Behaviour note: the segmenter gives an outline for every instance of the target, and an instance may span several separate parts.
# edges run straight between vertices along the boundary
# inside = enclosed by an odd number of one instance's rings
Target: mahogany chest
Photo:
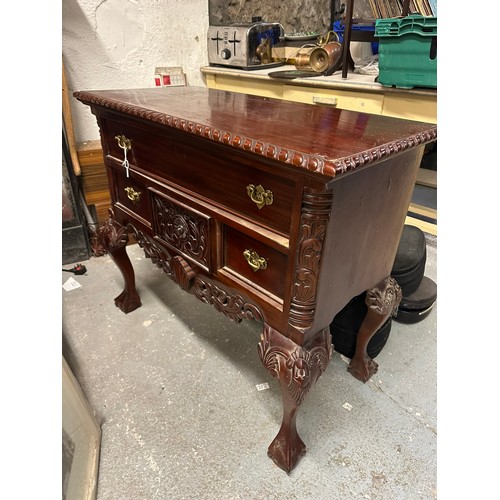
[[[290,472],[306,449],[296,430],[295,415],[306,394],[326,368],[332,353],[329,325],[335,315],[354,297],[367,290],[368,314],[359,331],[357,348],[349,369],[354,376],[366,382],[378,368],[366,353],[366,343],[397,306],[399,289],[389,278],[425,143],[437,139],[434,125],[330,108],[196,87],[136,89],[75,92],[76,99],[90,106],[98,121],[112,200],[110,219],[99,231],[102,242],[120,270],[125,282],[124,290],[114,301],[126,314],[141,306],[132,266],[126,254],[127,235],[132,232],[145,254],[181,287],[234,320],[251,319],[262,322],[263,333],[257,348],[264,366],[278,379],[283,397],[283,425],[267,452],[280,467]]]

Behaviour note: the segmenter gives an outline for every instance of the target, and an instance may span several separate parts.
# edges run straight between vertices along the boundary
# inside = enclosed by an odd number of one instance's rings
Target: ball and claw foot
[[[306,451],[306,446],[298,434],[296,426],[296,419],[297,413],[304,399],[319,377],[326,369],[332,355],[331,335],[328,328],[321,329],[312,340],[304,346],[300,346],[265,323],[258,349],[260,358],[265,368],[278,380],[283,403],[283,413],[282,424],[278,433],[268,448],[268,455],[277,466],[288,473],[293,469],[301,457]]]
[[[123,276],[125,284],[123,291],[114,299],[115,304],[123,313],[128,313],[140,307],[141,301],[135,287],[135,278],[132,265],[126,251],[126,247],[129,239],[127,227],[116,222],[113,210],[109,209],[109,220],[100,227],[97,233],[98,242],[106,251],[117,266]]]
[[[123,312],[127,314],[142,306],[141,301],[139,295],[136,293],[130,293],[125,290],[114,299],[115,305]]]
[[[289,474],[300,459],[306,452],[306,446],[297,433],[293,433],[295,438],[291,440],[289,436],[280,436],[279,433],[268,448],[268,456],[273,460],[276,465]]]
[[[373,359],[369,358],[366,360],[361,362],[358,360],[352,359],[347,369],[349,373],[362,382],[365,383],[378,371],[378,364]]]

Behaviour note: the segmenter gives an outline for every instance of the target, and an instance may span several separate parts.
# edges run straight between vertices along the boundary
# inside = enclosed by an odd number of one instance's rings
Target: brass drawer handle
[[[126,153],[126,151],[131,149],[131,140],[127,138],[123,135],[119,135],[115,136],[116,141],[117,140],[119,147],[125,151]]]
[[[127,196],[134,204],[139,201],[141,193],[136,191],[131,187],[129,187],[124,188],[124,189],[127,194]]]
[[[253,270],[255,272],[259,270],[265,270],[267,267],[267,260],[264,258],[259,256],[256,252],[252,250],[246,249],[243,254],[247,262]]]
[[[247,194],[260,210],[264,205],[271,205],[273,202],[273,195],[272,191],[264,189],[262,185],[256,186],[252,184],[249,184],[246,189],[247,189]]]

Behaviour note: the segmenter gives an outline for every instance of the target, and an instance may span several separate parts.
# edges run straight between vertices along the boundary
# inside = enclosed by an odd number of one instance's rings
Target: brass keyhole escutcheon
[[[264,189],[262,185],[255,186],[254,184],[249,184],[246,189],[248,195],[251,199],[256,204],[259,209],[263,208],[266,205],[271,205],[273,202],[273,195],[272,191]]]
[[[140,198],[140,194],[142,193],[136,191],[131,187],[130,187],[123,188],[127,194],[127,196],[132,202],[134,204],[138,202]]]
[[[264,258],[259,256],[258,253],[252,250],[246,249],[243,254],[247,262],[253,270],[255,272],[259,270],[265,270],[267,267],[267,260]]]
[[[115,138],[117,141],[120,148],[126,151],[131,149],[131,140],[127,138],[123,135],[119,135],[115,136]]]

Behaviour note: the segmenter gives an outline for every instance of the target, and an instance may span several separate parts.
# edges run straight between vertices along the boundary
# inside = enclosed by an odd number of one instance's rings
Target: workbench
[[[328,105],[343,109],[437,124],[437,91],[433,89],[399,89],[386,87],[374,81],[375,75],[365,75],[349,72],[347,79],[343,79],[340,71],[330,76],[319,76],[289,80],[269,77],[269,73],[277,71],[294,70],[294,66],[289,66],[259,70],[248,70],[211,66],[205,66],[200,69],[205,77],[206,85],[210,88],[225,90],[306,103]]]

